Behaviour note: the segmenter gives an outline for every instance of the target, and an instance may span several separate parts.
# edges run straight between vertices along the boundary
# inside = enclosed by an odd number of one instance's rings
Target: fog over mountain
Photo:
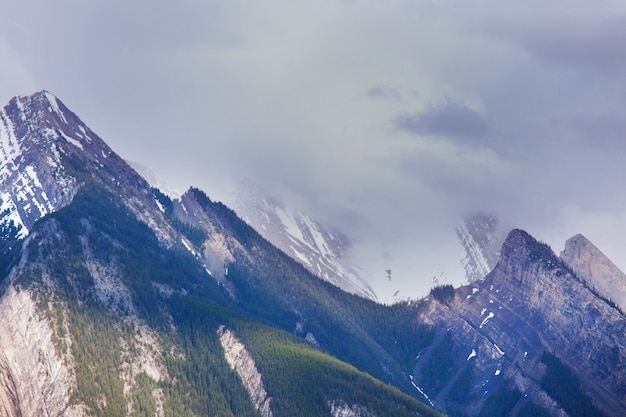
[[[620,180],[626,178],[625,141],[626,46],[618,41],[626,36],[626,6],[617,0],[594,4],[558,0],[548,5],[531,2],[418,2],[406,1],[318,2],[303,4],[274,0],[260,4],[241,1],[186,1],[157,4],[145,1],[80,4],[66,0],[0,1],[0,101],[46,89],[62,98],[69,107],[81,109],[81,117],[123,157],[150,167],[162,181],[183,192],[192,183],[227,203],[231,197],[230,174],[251,178],[295,208],[304,209],[318,219],[339,228],[354,242],[353,254],[376,279],[388,279],[384,269],[392,268],[392,280],[416,296],[425,294],[443,270],[449,271],[441,280],[459,285],[465,277],[449,268],[457,220],[477,210],[493,213],[515,227],[522,227],[560,252],[566,239],[578,233],[585,235],[622,269],[626,269],[626,197],[619,189]]]

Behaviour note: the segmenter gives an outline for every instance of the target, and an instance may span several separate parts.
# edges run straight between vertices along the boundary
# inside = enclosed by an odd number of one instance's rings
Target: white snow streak
[[[418,391],[422,395],[426,398],[429,403],[431,407],[434,407],[434,404],[425,392],[412,381],[414,380],[411,380],[411,383]]]
[[[50,104],[53,111],[59,115],[63,122],[67,124],[67,121],[64,116],[58,105],[57,100],[55,96],[45,91],[45,95],[47,99]]]
[[[483,321],[479,327],[480,328],[482,328],[491,318],[495,317],[495,314],[492,312],[490,312],[486,318]]]

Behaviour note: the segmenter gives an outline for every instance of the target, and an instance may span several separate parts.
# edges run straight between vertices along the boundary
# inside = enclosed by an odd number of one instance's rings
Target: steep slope
[[[303,266],[273,246],[237,217],[235,213],[222,204],[213,202],[200,190],[191,189],[179,199],[172,202],[164,201],[163,205],[171,208],[171,216],[180,224],[189,226],[186,247],[205,267],[209,273],[229,291],[234,301],[249,314],[275,324],[287,331],[294,332],[306,338],[327,352],[386,382],[391,383],[410,392],[410,385],[406,375],[408,358],[430,341],[431,331],[414,320],[414,309],[406,304],[385,307],[364,298],[349,294],[309,273]],[[400,335],[407,336],[406,340],[398,341]]]
[[[312,273],[341,288],[348,292],[376,300],[376,294],[364,278],[366,274],[357,266],[349,262],[345,254],[351,245],[347,237],[340,231],[315,220],[308,214],[290,207],[263,192],[260,188],[245,180],[238,180],[235,185],[236,197],[233,207],[236,212],[265,238],[277,247],[298,261]]]
[[[624,312],[626,309],[626,276],[614,263],[586,238],[579,234],[567,240],[565,245],[565,249],[561,252],[560,257],[574,272],[578,276],[584,280],[606,298],[615,302]]]
[[[345,292],[317,278],[264,239],[222,204],[213,202],[199,190],[192,189],[178,200],[172,200],[149,185],[54,97],[45,92],[13,100],[3,113],[7,121],[4,135],[15,150],[1,167],[16,179],[23,170],[32,181],[27,188],[7,186],[2,198],[6,205],[2,221],[12,233],[2,240],[0,315],[0,409],[4,415],[191,416],[201,415],[254,416],[328,415],[358,413],[362,415],[427,416],[438,414],[399,390],[414,393],[407,376],[415,353],[432,342],[432,329],[417,322],[415,308],[406,304],[386,307]],[[45,195],[50,204],[35,212],[26,210]],[[64,198],[55,198],[60,183],[73,185]],[[242,366],[231,360],[233,352],[248,352]],[[370,374],[397,386],[385,385]],[[256,394],[265,391],[267,402]]]
[[[516,229],[510,233],[502,247],[501,257],[493,271],[484,280],[459,289],[434,292],[420,314],[424,321],[440,326],[439,340],[418,361],[415,377],[434,404],[455,416],[460,408],[465,414],[474,415],[497,404],[509,413],[517,412],[531,402],[550,415],[562,415],[563,410],[573,415],[567,399],[560,398],[545,381],[545,375],[550,374],[550,354],[572,372],[581,387],[580,401],[588,408],[599,407],[608,415],[617,416],[626,414],[626,343],[622,337],[626,322],[624,315],[577,277],[570,270],[549,248],[522,231]],[[458,380],[471,384],[473,389],[466,393],[459,392]],[[441,369],[440,377],[431,379],[425,371]],[[507,406],[503,398],[510,398]],[[603,415],[596,410],[594,415]]]
[[[466,274],[466,278],[468,283],[474,282],[482,279],[495,267],[500,255],[500,249],[509,231],[495,215],[489,215],[479,212],[477,212],[465,217],[461,223],[456,227],[456,233],[464,253],[460,260]]]

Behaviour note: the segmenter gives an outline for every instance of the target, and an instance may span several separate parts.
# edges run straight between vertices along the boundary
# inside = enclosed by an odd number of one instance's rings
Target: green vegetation
[[[591,398],[585,394],[578,379],[570,369],[553,354],[545,351],[540,360],[546,365],[546,371],[540,382],[541,388],[545,391],[572,417],[606,417],[606,415],[595,406]]]
[[[517,417],[551,417],[551,415],[548,411],[541,407],[533,403],[528,402],[521,408],[517,414]]]
[[[123,416],[126,412],[126,400],[123,393],[124,385],[120,378],[122,362],[120,341],[122,329],[106,316],[110,314],[95,303],[91,305],[72,306],[69,316],[73,339],[72,351],[76,364],[75,369],[78,389],[75,393],[75,400],[79,400],[88,406],[99,417]],[[124,340],[130,341],[130,337],[124,337]]]
[[[436,396],[458,369],[455,365],[453,353],[454,343],[450,332],[445,332],[438,344],[430,351],[430,355],[427,360],[420,369],[420,373],[421,377],[420,381],[425,392],[432,397]]]
[[[516,389],[512,389],[505,385],[503,385],[486,400],[478,417],[508,417],[515,406],[522,397],[521,393]]]
[[[462,405],[466,403],[470,399],[470,395],[472,391],[472,381],[474,377],[474,362],[472,361],[462,370],[448,393],[448,401],[451,406],[457,406],[454,408],[462,408]]]
[[[364,407],[374,415],[395,416],[438,415],[420,402],[390,386],[379,381],[349,365],[318,350],[291,335],[271,328],[246,325],[237,327],[237,332],[249,347],[265,380],[268,393],[272,398],[272,406],[275,417],[306,416],[328,415],[330,402],[354,404]]]
[[[454,298],[455,292],[454,287],[449,284],[442,285],[436,286],[431,289],[430,294],[432,296],[441,303],[445,304],[446,303]]]
[[[368,372],[403,387],[402,373],[412,369],[416,352],[424,350],[433,340],[434,330],[418,323],[414,306],[405,303],[387,307],[347,294],[309,274],[298,264],[271,246],[224,206],[207,200],[217,224],[236,237],[255,258],[238,254],[236,262],[228,267],[236,296],[234,300],[212,279],[186,250],[162,247],[148,226],[138,220],[117,197],[87,180],[71,204],[37,223],[27,249],[32,262],[17,279],[19,285],[32,288],[40,298],[39,303],[53,323],[57,347],[75,359],[78,387],[71,400],[86,405],[94,416],[123,416],[129,409],[133,416],[154,416],[157,408],[155,391],[161,399],[165,414],[187,417],[208,415],[231,416],[258,416],[238,376],[226,363],[216,330],[222,323],[240,333],[257,361],[271,396],[275,416],[308,416],[327,415],[330,401],[357,403],[377,414],[393,416],[436,415],[416,400],[363,372]],[[157,382],[144,373],[136,375],[131,390],[124,396],[123,370],[128,366],[129,355],[137,354],[136,329],[125,319],[131,306],[122,298],[111,296],[98,297],[94,268],[121,281],[128,288],[134,314],[157,331],[162,351],[155,353],[163,362],[168,377]],[[180,222],[176,227],[187,236],[200,235],[199,227]],[[321,345],[319,349],[303,341],[305,332],[312,332]],[[293,335],[297,323],[302,323],[304,334]],[[161,293],[157,284],[169,286],[171,293]],[[55,296],[50,295],[49,282],[54,282]],[[62,341],[67,337],[73,341],[69,346]]]
[[[186,237],[187,237],[194,246],[199,247],[204,243],[207,238],[208,234],[205,230],[188,223],[182,221],[177,219],[173,219],[169,222],[171,222],[172,226]]]

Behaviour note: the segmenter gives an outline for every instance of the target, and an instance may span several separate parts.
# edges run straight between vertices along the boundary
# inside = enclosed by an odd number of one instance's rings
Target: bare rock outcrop
[[[544,352],[552,352],[575,373],[587,394],[598,400],[598,405],[610,416],[626,416],[626,342],[623,337],[626,326],[626,319],[623,314],[581,278],[570,272],[570,268],[546,245],[537,241],[523,230],[512,230],[502,247],[500,259],[493,270],[484,279],[456,290],[453,298],[441,301],[431,297],[422,305],[419,316],[422,320],[439,328],[439,341],[447,334],[455,342],[450,354],[456,370],[436,393],[427,392],[436,406],[443,410],[448,392],[467,367],[472,367],[473,400],[467,406],[479,410],[482,402],[503,386],[514,387],[523,395],[556,416],[564,414],[540,387],[540,380],[546,370],[541,358]],[[420,383],[420,368],[426,361],[434,348],[430,348],[419,357],[415,373],[416,384]]]
[[[7,416],[61,416],[76,417],[85,415],[82,406],[70,403],[70,397],[75,385],[75,381],[66,361],[60,356],[55,347],[54,334],[49,322],[39,309],[28,290],[18,290],[11,285],[0,299],[0,378],[4,381],[0,386],[0,414]]]
[[[263,417],[272,417],[272,412],[270,407],[271,399],[268,395],[264,387],[262,380],[262,376],[256,367],[254,360],[244,345],[234,334],[231,330],[227,329],[223,326],[219,326],[218,333],[220,337],[220,341],[225,353],[225,357],[231,368],[237,372],[255,407]]]
[[[601,251],[586,238],[579,234],[566,241],[565,248],[560,255],[561,259],[580,277],[604,296],[614,302],[624,311],[626,311],[626,275]]]

